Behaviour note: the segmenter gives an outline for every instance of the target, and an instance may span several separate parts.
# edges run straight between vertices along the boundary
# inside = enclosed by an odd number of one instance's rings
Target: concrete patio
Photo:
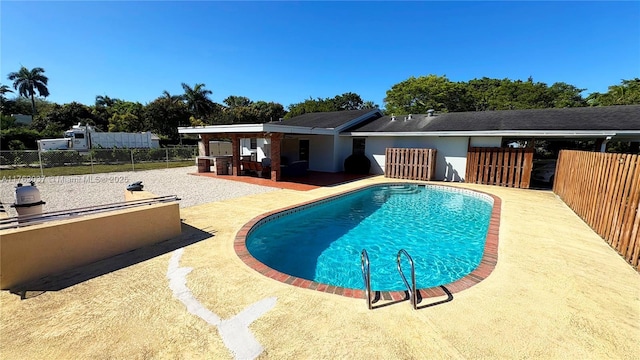
[[[182,209],[183,234],[180,238],[103,261],[25,288],[25,300],[7,291],[1,292],[0,355],[3,359],[39,358],[74,359],[126,358],[231,359],[235,355],[229,348],[229,338],[222,337],[224,320],[233,318],[252,304],[275,297],[275,306],[267,309],[248,327],[260,347],[259,359],[447,359],[452,358],[637,359],[640,349],[640,275],[551,192],[454,183],[439,183],[479,190],[502,198],[498,264],[492,274],[479,284],[454,295],[453,301],[415,311],[405,302],[369,311],[363,299],[354,299],[291,286],[263,276],[245,265],[235,254],[233,244],[236,233],[249,220],[262,213],[373,183],[393,181],[379,176],[336,186],[304,191],[285,189]],[[194,269],[186,275],[186,286],[198,302],[223,322],[213,325],[188,311],[168,276],[171,266],[177,265]],[[184,248],[181,258],[174,250]]]

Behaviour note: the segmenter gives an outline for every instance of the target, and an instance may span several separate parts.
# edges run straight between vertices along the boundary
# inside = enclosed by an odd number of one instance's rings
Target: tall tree
[[[362,98],[358,94],[349,92],[341,95],[335,96],[332,100],[336,109],[343,110],[358,110],[362,108],[363,102]]]
[[[0,114],[4,114],[4,106],[6,98],[5,99],[5,94],[9,93],[13,93],[13,91],[6,85],[0,85]]]
[[[375,109],[380,107],[372,101],[365,101],[362,105],[362,109]]]
[[[581,107],[586,106],[586,101],[581,94],[585,89],[581,89],[569,84],[562,82],[556,82],[548,88],[549,97],[551,101],[551,106],[556,108],[575,107]]]
[[[384,100],[386,104],[386,111],[389,113],[401,114],[405,113],[425,113],[431,109],[442,112],[457,111],[466,111],[466,101],[462,102],[466,97],[465,93],[466,89],[458,84],[451,82],[446,76],[428,75],[428,76],[412,77],[395,85],[386,92],[386,97]]]
[[[37,67],[30,70],[23,66],[18,72],[12,72],[8,74],[8,79],[13,82],[13,86],[18,92],[20,96],[29,97],[31,98],[32,106],[32,115],[36,115],[35,96],[36,90],[40,96],[46,97],[50,94],[47,87],[48,83],[48,79],[44,74],[45,70],[43,68]]]
[[[289,118],[301,115],[306,113],[319,112],[324,112],[350,110],[357,110],[367,108],[363,106],[366,103],[358,94],[349,92],[341,95],[337,95],[332,98],[318,98],[316,99],[310,98],[302,102],[289,105],[289,111],[284,118]]]
[[[113,113],[109,120],[108,127],[108,131],[113,132],[136,132],[147,131],[152,126],[147,122],[147,118],[144,115],[144,107],[142,103],[118,100],[113,104]]]
[[[185,103],[181,100],[181,96],[177,95],[172,95],[165,91],[163,95],[145,106],[144,111],[144,115],[146,119],[146,124],[150,124],[152,132],[166,137],[174,141],[179,139],[177,128],[180,126],[185,126],[189,125],[189,112]]]
[[[242,107],[246,107],[250,106],[253,102],[248,97],[240,96],[234,96],[232,95],[223,100],[223,103],[229,107],[230,108]]]
[[[95,104],[92,109],[92,112],[94,116],[94,125],[99,129],[103,131],[108,131],[109,122],[115,111],[114,107],[116,103],[123,101],[116,98],[112,98],[106,95],[99,95],[95,97]]]
[[[183,95],[172,95],[166,90],[164,90],[162,95],[159,99],[165,100],[164,101],[172,104],[176,104],[183,101],[184,97]]]
[[[636,78],[628,80],[622,79],[620,85],[613,85],[608,87],[608,92],[603,94],[595,92],[589,95],[586,102],[591,106],[629,105],[640,104],[640,78]]]
[[[192,113],[193,115],[202,120],[213,112],[215,108],[215,105],[213,101],[209,99],[209,95],[211,95],[212,91],[205,89],[205,84],[197,82],[193,88],[183,82],[182,85],[185,93],[184,98],[188,108]]]

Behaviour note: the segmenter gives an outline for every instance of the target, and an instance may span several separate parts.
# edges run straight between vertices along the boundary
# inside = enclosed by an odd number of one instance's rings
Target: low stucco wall
[[[0,289],[8,289],[29,281],[58,272],[87,264],[138,248],[173,238],[181,234],[181,225],[179,207],[177,202],[150,205],[86,216],[73,219],[54,221],[48,223],[7,230],[0,232]]]

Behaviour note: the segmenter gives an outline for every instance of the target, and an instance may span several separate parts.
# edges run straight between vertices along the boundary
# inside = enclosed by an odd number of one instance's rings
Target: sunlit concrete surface
[[[279,190],[182,209],[183,231],[181,237],[151,248],[112,258],[14,294],[7,291],[1,292],[0,355],[2,359],[42,358],[83,359],[123,358],[232,359],[234,354],[225,343],[217,327],[188,311],[184,303],[174,296],[167,274],[174,251],[183,248],[178,266],[192,269],[186,276],[186,286],[197,302],[221,319],[230,319],[264,299],[277,299],[273,308],[262,310],[248,328],[262,348],[259,359],[444,359],[452,358],[637,359],[640,341],[640,275],[551,192],[513,189],[479,185],[438,183],[479,190],[499,196],[502,201],[498,265],[488,278],[471,288],[455,294],[452,301],[415,311],[407,301],[369,311],[364,299],[354,299],[291,286],[268,278],[249,268],[236,255],[233,248],[234,235],[249,220],[262,213],[373,183],[391,181],[380,176],[333,187],[325,187],[309,191]]]

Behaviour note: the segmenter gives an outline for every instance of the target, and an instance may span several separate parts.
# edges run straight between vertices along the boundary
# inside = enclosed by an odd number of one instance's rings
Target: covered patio
[[[178,127],[179,134],[199,135],[200,143],[198,160],[202,162],[202,172],[207,172],[209,166],[214,165],[216,174],[237,177],[253,172],[274,182],[282,181],[284,177],[304,177],[315,172],[330,173],[342,173],[344,160],[353,153],[354,147],[351,137],[340,136],[342,132],[360,123],[383,116],[378,108],[358,110],[303,114],[288,120],[254,124],[239,124]],[[230,139],[232,148],[229,152],[219,156],[211,156],[210,140]]]
[[[254,133],[215,133],[197,132],[201,140],[199,147],[199,155],[197,159],[199,167],[199,173],[203,172],[207,173],[212,161],[218,160],[219,156],[210,156],[210,141],[215,139],[226,138],[230,138],[232,143],[231,168],[231,172],[220,171],[215,172],[236,177],[242,175],[243,166],[240,149],[240,139],[245,138],[255,139],[259,138],[266,139],[272,144],[270,154],[271,163],[268,168],[261,166],[255,166],[254,170],[259,171],[268,171],[270,181],[279,181],[281,178],[280,158],[282,133],[272,133],[268,132]],[[207,168],[207,170],[202,171],[203,168]]]

